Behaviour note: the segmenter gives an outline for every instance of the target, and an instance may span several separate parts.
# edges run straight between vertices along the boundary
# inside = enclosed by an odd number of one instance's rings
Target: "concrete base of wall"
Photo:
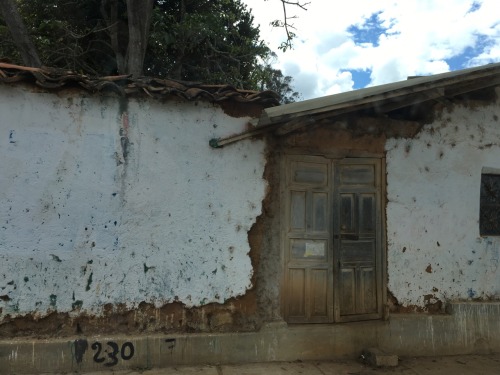
[[[158,335],[128,337],[124,336],[101,336],[44,340],[38,339],[16,339],[0,341],[0,368],[7,373],[30,373],[108,370],[158,368],[174,365],[189,364],[225,364],[274,361],[313,360],[326,360],[358,357],[365,348],[375,347],[400,356],[421,356],[500,352],[500,302],[486,303],[451,303],[445,315],[405,314],[392,314],[388,320],[325,325],[287,325],[281,322],[268,324],[258,332],[246,333]]]

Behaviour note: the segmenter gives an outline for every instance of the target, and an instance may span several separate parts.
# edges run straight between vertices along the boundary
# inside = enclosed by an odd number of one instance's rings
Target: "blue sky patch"
[[[379,13],[374,13],[368,18],[365,21],[361,26],[356,25],[352,25],[348,27],[347,31],[353,35],[353,39],[356,44],[366,43],[370,43],[375,46],[379,46],[379,37],[387,31],[387,28],[382,26],[382,22],[379,18],[380,11]]]
[[[481,54],[486,48],[494,44],[494,40],[489,37],[485,35],[477,35],[476,43],[472,47],[468,47],[463,51],[459,54],[444,60],[448,63],[450,70],[454,70],[463,69],[469,67],[469,61]]]
[[[353,88],[354,89],[360,89],[365,87],[370,83],[371,79],[371,70],[346,70],[344,71],[349,71],[352,75],[353,83],[354,81]]]
[[[476,1],[474,1],[467,13],[471,13],[476,11],[480,9],[482,4],[480,2]]]

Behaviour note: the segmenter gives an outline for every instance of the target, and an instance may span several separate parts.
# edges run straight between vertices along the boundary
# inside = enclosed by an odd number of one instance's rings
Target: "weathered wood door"
[[[333,317],[333,259],[331,231],[332,216],[330,208],[332,204],[330,187],[331,183],[331,174],[330,161],[324,158],[304,157],[290,157],[287,161],[286,215],[285,254],[285,280],[284,291],[285,299],[284,303],[287,320],[292,323],[305,322],[331,322]]]
[[[284,168],[285,177],[284,186],[283,243],[284,275],[282,294],[285,319],[291,323],[316,323],[376,319],[382,317],[382,261],[381,168],[380,159],[346,159],[338,160],[315,156],[294,156],[286,156]]]
[[[381,222],[380,189],[381,183],[380,160],[368,159],[344,159],[334,164],[334,220],[335,224],[333,229],[334,249],[334,257],[337,264],[335,299],[335,321],[347,321],[380,318],[382,313],[381,298],[381,260],[382,256],[381,235]]]

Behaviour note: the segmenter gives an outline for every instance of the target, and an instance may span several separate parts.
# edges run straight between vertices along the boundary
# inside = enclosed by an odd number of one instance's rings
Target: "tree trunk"
[[[123,37],[120,33],[121,28],[120,25],[121,20],[118,19],[118,0],[102,0],[100,8],[101,14],[105,21],[107,25],[108,31],[109,37],[110,35],[111,46],[115,54],[117,70],[119,74],[127,74],[126,69],[125,56],[126,48],[121,48],[120,41]],[[108,12],[108,7],[109,9],[109,15]]]
[[[0,9],[4,20],[20,53],[24,65],[32,67],[40,67],[41,63],[36,48],[32,42],[17,8],[15,0],[0,0]]]
[[[184,62],[185,50],[185,44],[181,43],[176,50],[175,62],[169,76],[174,79],[181,80],[182,78],[182,70]],[[186,5],[184,0],[180,0],[180,11],[178,19],[178,22],[181,24],[184,20],[186,12]]]
[[[127,0],[128,27],[129,31],[129,38],[127,54],[127,73],[137,77],[143,75],[143,67],[150,27],[154,0]]]

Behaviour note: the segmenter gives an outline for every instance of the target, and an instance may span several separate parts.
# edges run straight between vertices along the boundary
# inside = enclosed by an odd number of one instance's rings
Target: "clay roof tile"
[[[130,75],[123,75],[99,77],[93,77],[61,69],[45,67],[37,68],[20,66],[3,62],[0,62],[0,83],[13,84],[23,83],[35,85],[50,91],[77,87],[92,93],[113,93],[123,96],[145,95],[159,99],[166,99],[170,97],[176,97],[185,100],[206,100],[212,102],[232,101],[240,103],[258,103],[265,107],[275,106],[279,104],[279,97],[276,93],[269,91],[255,91],[238,89],[231,85],[211,85],[195,82],[149,77],[134,78]]]

